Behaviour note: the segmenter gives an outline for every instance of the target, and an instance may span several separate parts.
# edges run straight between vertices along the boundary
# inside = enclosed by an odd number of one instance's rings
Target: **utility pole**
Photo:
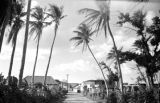
[[[69,74],[67,74],[67,93],[68,91],[69,85],[68,80]]]

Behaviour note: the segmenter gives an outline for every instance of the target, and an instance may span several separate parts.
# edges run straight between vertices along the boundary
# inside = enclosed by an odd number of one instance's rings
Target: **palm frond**
[[[76,36],[71,38],[70,41],[76,41],[75,46],[80,46],[78,45],[82,44],[82,52],[85,50],[89,42],[89,41],[93,40],[89,37],[93,36],[91,35],[95,33],[95,31],[91,31],[93,30],[89,28],[88,25],[84,24],[80,24],[77,29],[76,31],[72,31],[78,35]]]
[[[86,18],[82,23],[87,23],[85,24],[90,25],[94,27],[96,28],[94,29],[98,32],[96,33],[99,34],[99,32],[103,29],[105,33],[105,37],[107,37],[107,23],[110,18],[109,19],[110,13],[110,0],[101,0],[103,1],[106,3],[100,2],[100,0],[98,0],[96,1],[99,8],[99,10],[97,10],[89,8],[85,8],[78,11],[80,15],[81,14],[84,14]]]
[[[73,37],[69,40],[72,41],[82,40],[81,39],[81,37]]]
[[[81,40],[75,43],[75,47],[76,47],[83,43],[83,40]]]
[[[39,39],[37,38],[41,37],[43,28],[51,24],[50,22],[46,22],[47,17],[48,19],[48,14],[46,15],[45,9],[44,9],[39,6],[37,6],[31,10],[34,12],[31,13],[31,17],[34,18],[34,21],[30,21],[29,24],[30,22],[30,33],[29,31],[30,35],[30,39],[32,37],[35,32],[36,34],[36,36],[35,34],[34,39]]]
[[[62,16],[63,8],[64,7],[60,7],[60,9],[57,5],[53,4],[49,4],[50,8],[49,10],[51,13],[50,17],[51,15],[53,18],[57,17],[55,18],[60,18]]]

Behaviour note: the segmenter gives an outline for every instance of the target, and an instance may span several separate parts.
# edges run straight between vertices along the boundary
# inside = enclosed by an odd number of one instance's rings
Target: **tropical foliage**
[[[119,20],[117,24],[125,28],[132,30],[135,35],[136,39],[132,45],[133,49],[128,50],[124,51],[123,47],[119,49],[117,47],[115,38],[111,28],[110,21],[112,18],[110,8],[111,4],[111,0],[95,0],[97,5],[97,9],[88,8],[84,8],[78,11],[80,14],[85,14],[85,20],[78,26],[77,30],[72,31],[77,34],[76,36],[71,38],[70,41],[75,41],[75,46],[79,46],[82,45],[82,52],[88,49],[94,59],[100,70],[102,74],[104,80],[105,88],[100,86],[101,93],[97,94],[106,99],[107,99],[107,103],[159,103],[160,98],[158,93],[160,88],[155,85],[154,78],[158,79],[155,74],[160,70],[160,17],[156,15],[149,24],[146,18],[147,13],[142,10],[139,10],[133,13],[122,13],[118,16]],[[49,9],[45,9],[39,6],[37,6],[31,9],[32,0],[28,0],[27,13],[23,10],[25,6],[23,0],[1,0],[0,3],[0,53],[1,51],[5,33],[8,33],[7,38],[7,44],[12,44],[12,51],[8,73],[8,77],[6,78],[0,74],[0,103],[49,103],[53,101],[57,102],[65,97],[67,91],[60,88],[55,92],[51,89],[48,89],[46,81],[52,58],[53,58],[53,50],[54,46],[61,20],[65,17],[63,9],[63,6],[58,6],[55,4],[50,4]],[[40,40],[43,34],[44,28],[52,24],[53,24],[54,31],[53,38],[51,46],[45,73],[44,83],[34,83],[34,79],[35,71],[38,59],[40,44]],[[113,47],[106,57],[107,60],[113,60],[115,72],[104,62],[99,62],[95,56],[89,44],[91,40],[92,42],[91,36],[96,35],[103,34],[106,39],[109,35],[111,38],[113,43]],[[144,88],[139,84],[138,89],[132,92],[128,92],[123,89],[123,81],[120,64],[128,62],[129,61],[134,61],[136,64],[136,68],[140,74],[137,80],[139,81],[143,81],[148,85],[148,89]],[[25,64],[27,48],[29,33],[32,38],[33,36],[37,43],[36,48],[36,52],[35,59],[32,76],[32,81],[33,87],[22,81]],[[21,66],[18,79],[12,75],[15,51],[16,49],[19,32],[23,26],[26,26],[25,31],[23,48],[22,55]],[[137,2],[149,2],[149,0],[130,0]],[[142,72],[141,68],[145,68],[145,73]],[[107,70],[108,73],[105,73],[104,70]],[[5,31],[9,28],[8,32]],[[26,20],[24,19],[26,15]],[[112,85],[112,89],[110,88]]]
[[[96,1],[98,5],[97,5],[99,10],[95,10],[90,8],[86,8],[79,10],[80,15],[81,14],[85,14],[86,16],[86,20],[82,22],[88,23],[87,24],[89,25],[94,27],[94,28],[97,32],[98,33],[100,31],[104,30],[104,34],[106,38],[107,36],[107,28],[109,32],[110,37],[111,36],[115,51],[116,55],[116,58],[118,66],[119,81],[121,85],[119,86],[121,87],[119,87],[122,93],[123,93],[123,79],[122,77],[120,64],[119,59],[119,55],[117,51],[117,47],[115,42],[113,34],[110,27],[110,2],[112,1],[108,0],[100,1],[101,0],[96,0]]]
[[[85,24],[81,24],[78,28],[78,30],[73,32],[77,33],[77,36],[70,39],[71,41],[75,40],[73,41],[77,41],[76,44],[76,46],[80,46],[78,45],[83,44],[83,48],[82,51],[86,49],[85,48],[89,49],[89,50],[97,64],[102,74],[105,84],[107,91],[107,96],[108,94],[108,88],[105,75],[104,74],[100,64],[94,55],[89,45],[89,43],[92,39],[91,40],[91,36],[96,32],[91,30],[93,29],[91,29]]]
[[[32,78],[32,82],[34,85],[34,76],[37,62],[39,50],[39,46],[41,35],[42,37],[42,32],[44,28],[45,27],[51,23],[47,22],[46,21],[46,20],[48,16],[46,15],[45,14],[45,10],[39,6],[38,6],[34,8],[33,7],[33,11],[31,15],[31,17],[36,21],[30,21],[30,35],[33,36],[34,31],[36,34],[35,39],[37,39],[37,47],[35,61],[33,71]]]
[[[51,47],[50,52],[49,58],[46,70],[44,82],[44,85],[46,85],[46,79],[48,72],[50,64],[50,60],[51,62],[53,48],[57,34],[58,27],[60,24],[61,19],[62,19],[66,16],[64,15],[63,14],[63,7],[58,7],[57,5],[51,4],[50,3],[50,7],[49,11],[48,16],[51,17],[52,21],[51,20],[52,24],[54,22],[55,23],[54,30],[54,36]]]
[[[15,12],[16,8],[15,10],[16,6],[16,5],[18,1],[16,0],[2,0],[0,4],[0,10],[1,14],[0,15],[0,30],[1,28],[0,35],[0,53],[1,51],[2,45],[5,32],[7,26],[10,25],[11,25],[11,20],[12,22],[13,18],[15,18],[15,16],[16,12],[15,14],[16,10]]]
[[[22,82],[23,75],[25,63],[26,55],[27,48],[28,38],[29,25],[30,15],[31,1],[32,0],[29,0],[28,3],[27,12],[26,23],[25,34],[24,39],[23,52],[22,56],[21,65],[19,76],[19,83],[18,81],[19,84],[19,88],[21,86]]]
[[[0,74],[0,78],[2,77],[3,79],[0,80],[0,103],[49,103],[54,101],[55,102],[59,101],[59,103],[61,99],[62,101],[64,97],[65,99],[66,92],[64,90],[60,90],[55,94],[52,93],[52,91],[47,90],[40,92],[44,94],[45,94],[45,96],[41,95],[38,95],[38,90],[29,88],[27,87],[22,90],[19,89],[17,85],[18,79],[15,77],[11,77],[15,79],[12,79],[10,84],[9,86],[2,83],[1,81],[5,81],[4,80],[3,76],[1,75]]]
[[[159,53],[160,51],[158,47],[160,41],[158,36],[160,31],[159,26],[160,28],[160,20],[158,16],[157,16],[153,18],[153,22],[151,25],[147,26],[146,23],[147,22],[145,19],[146,15],[143,11],[139,10],[132,15],[134,16],[130,16],[128,13],[126,14],[121,13],[120,18],[119,16],[120,21],[118,23],[122,25],[122,24],[127,23],[131,24],[136,33],[139,38],[135,41],[133,45],[135,49],[134,51],[128,51],[122,52],[121,50],[121,60],[125,61],[129,61],[133,60],[141,67],[145,68],[146,70],[147,77],[149,82],[149,85],[152,86],[154,85],[154,80],[153,80],[155,73],[157,73],[159,70],[159,63],[160,65],[159,58]]]
[[[23,22],[22,17],[23,17],[27,14],[24,12],[23,11],[23,7],[22,3],[16,2],[15,7],[15,14],[13,15],[17,15],[15,17],[11,22],[11,30],[8,37],[8,42],[7,40],[8,43],[12,42],[13,47],[12,52],[10,63],[8,75],[8,78],[10,78],[13,64],[14,56],[16,47],[17,39],[18,34],[20,30],[24,24],[24,20]]]

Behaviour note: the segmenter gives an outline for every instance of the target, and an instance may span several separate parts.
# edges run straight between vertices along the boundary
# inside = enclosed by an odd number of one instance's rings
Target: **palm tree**
[[[8,24],[11,24],[11,22],[14,17],[14,13],[15,13],[14,9],[16,2],[16,0],[2,0],[0,3],[1,4],[0,7],[0,13],[1,11],[0,16],[0,53],[1,51],[2,45],[5,32],[5,30]]]
[[[10,63],[8,75],[8,83],[10,83],[9,79],[10,81],[10,79],[12,68],[13,62],[15,51],[17,40],[17,36],[19,32],[19,31],[22,27],[24,24],[24,22],[21,18],[25,16],[26,13],[22,12],[23,8],[23,5],[22,4],[17,2],[16,5],[16,9],[15,7],[16,15],[15,13],[16,16],[14,20],[12,21],[13,25],[12,25],[11,29],[8,39],[7,43],[8,42],[9,44],[12,40],[13,50],[12,48],[12,53]]]
[[[63,7],[58,7],[57,5],[51,4],[50,3],[50,7],[49,12],[51,13],[48,13],[48,17],[49,15],[52,19],[52,22],[55,22],[54,31],[54,36],[51,47],[50,52],[49,58],[46,70],[44,82],[44,85],[46,85],[46,80],[48,72],[48,71],[50,64],[50,60],[51,62],[53,48],[57,34],[58,27],[60,23],[60,20],[64,18],[65,16],[63,14]]]
[[[104,32],[105,37],[107,37],[107,28],[108,30],[110,35],[114,46],[114,48],[116,52],[116,58],[118,65],[118,69],[119,69],[118,71],[119,77],[121,84],[121,85],[120,89],[123,94],[123,80],[122,76],[121,69],[119,61],[119,56],[117,51],[117,47],[115,42],[113,34],[110,27],[110,2],[111,2],[110,0],[106,0],[99,2],[97,1],[101,1],[100,0],[96,0],[98,4],[99,10],[92,9],[90,8],[86,8],[79,10],[79,13],[82,14],[86,14],[87,19],[83,22],[85,22],[91,26],[95,27],[95,28],[97,31],[104,30],[105,34]]]
[[[46,26],[47,26],[47,22],[44,21],[48,18],[46,17],[45,16],[45,10],[39,6],[38,6],[33,9],[34,11],[31,15],[32,19],[33,17],[35,21],[30,21],[30,29],[31,27],[30,31],[31,37],[35,31],[36,33],[35,39],[37,39],[37,45],[36,54],[34,66],[33,70],[32,79],[31,81],[33,85],[34,83],[34,78],[36,66],[38,57],[39,48],[39,44],[42,33],[43,28]]]
[[[25,35],[24,39],[23,52],[21,63],[21,66],[19,76],[19,84],[17,85],[21,86],[23,75],[24,68],[26,55],[27,45],[28,37],[29,25],[30,13],[31,1],[33,0],[29,0],[28,2],[27,15],[26,24]]]
[[[93,39],[89,38],[95,33],[95,31],[91,31],[91,29],[89,29],[89,27],[85,24],[81,24],[78,28],[78,30],[73,32],[78,34],[77,35],[77,36],[70,39],[70,41],[74,41],[72,40],[77,41],[76,44],[76,46],[80,46],[78,45],[83,44],[83,49],[82,50],[83,52],[86,47],[87,47],[92,55],[98,66],[101,71],[101,73],[102,73],[105,84],[107,91],[107,97],[108,95],[108,87],[106,81],[106,79],[103,72],[100,64],[94,55],[89,45],[89,41]]]

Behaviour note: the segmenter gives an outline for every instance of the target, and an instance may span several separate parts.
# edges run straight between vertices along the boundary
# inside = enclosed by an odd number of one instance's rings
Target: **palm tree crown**
[[[47,19],[47,15],[46,17],[44,13],[45,11],[45,10],[39,6],[38,6],[34,8],[33,9],[33,13],[31,15],[32,19],[33,17],[35,21],[30,21],[30,27],[31,27],[30,31],[31,37],[33,33],[36,32],[36,35],[35,40],[38,36],[40,39],[42,32],[43,28],[46,26],[47,26],[48,23],[44,21]]]
[[[97,0],[97,2],[99,10],[92,9],[90,8],[86,8],[79,10],[80,15],[81,14],[85,14],[86,16],[86,20],[84,22],[88,24],[93,26],[94,24],[95,30],[97,30],[97,32],[103,29],[105,33],[105,37],[107,37],[107,23],[110,19],[110,11],[109,7],[110,9],[109,3],[111,2],[107,1],[109,2],[102,1],[100,2]]]
[[[72,40],[77,41],[75,45],[78,46],[83,43],[83,51],[87,45],[88,44],[90,40],[93,40],[89,37],[91,37],[95,31],[91,31],[91,29],[85,24],[81,24],[78,28],[78,30],[72,32],[77,33],[77,36],[76,37],[72,37],[70,40],[70,41],[74,41]]]
[[[16,41],[17,37],[17,35],[19,31],[23,26],[24,25],[24,21],[22,20],[22,16],[23,18],[26,14],[27,13],[23,12],[23,5],[19,3],[16,3],[16,7],[15,10],[16,8],[15,13],[16,16],[14,17],[16,18],[11,21],[13,25],[12,25],[11,29],[8,39],[7,43],[8,41],[8,44],[11,40],[13,45],[14,45]]]
[[[58,27],[60,20],[64,18],[66,16],[64,15],[63,14],[63,6],[59,7],[58,6],[54,4],[50,4],[49,6],[50,6],[49,12],[51,13],[48,13],[48,17],[49,15],[52,19],[52,22],[55,22],[56,26],[55,24],[55,30],[59,29],[58,28]]]

